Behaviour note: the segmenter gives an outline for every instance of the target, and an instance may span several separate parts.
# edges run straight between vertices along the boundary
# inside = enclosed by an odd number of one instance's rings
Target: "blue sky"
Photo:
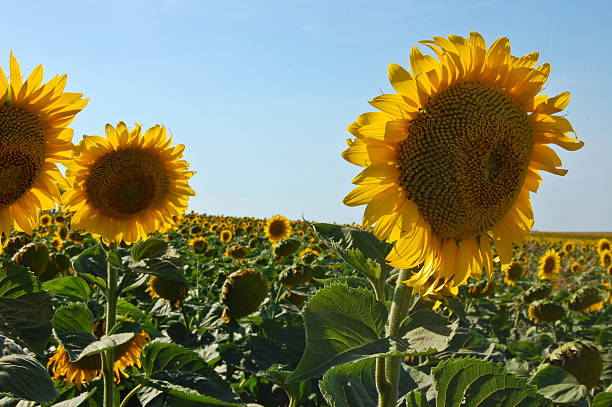
[[[198,196],[191,199],[190,208],[200,212],[238,216],[269,217],[279,213],[288,217],[341,222],[360,221],[364,207],[348,208],[341,203],[359,169],[339,157],[345,148],[346,128],[360,113],[373,110],[366,102],[380,93],[393,91],[387,80],[387,65],[392,62],[408,67],[410,49],[420,40],[451,34],[467,36],[472,29],[481,33],[489,45],[501,35],[509,38],[514,56],[539,50],[541,62],[549,62],[553,69],[544,93],[551,95],[568,90],[573,98],[565,112],[586,147],[575,153],[557,149],[569,174],[563,178],[545,173],[538,195],[532,195],[537,230],[612,231],[612,175],[610,109],[612,50],[610,46],[612,10],[606,1],[448,1],[212,1],[178,0],[154,1],[0,1],[0,64],[7,73],[9,53],[12,49],[26,75],[39,63],[43,64],[46,80],[57,74],[68,73],[67,90],[82,93],[91,100],[74,122],[76,144],[84,133],[102,135],[105,123],[141,123],[146,128],[160,122],[172,131],[175,143],[186,144],[185,157],[197,173],[190,181]]]

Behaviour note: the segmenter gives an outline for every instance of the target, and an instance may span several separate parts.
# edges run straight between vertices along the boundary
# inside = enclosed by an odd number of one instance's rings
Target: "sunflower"
[[[197,237],[190,240],[189,243],[195,253],[201,253],[205,252],[206,249],[208,244],[207,240],[201,237]]]
[[[513,261],[511,264],[504,267],[503,268],[506,272],[504,280],[509,286],[514,286],[519,279],[523,276],[525,270],[522,264],[518,262]]]
[[[612,251],[608,250],[607,250],[600,252],[600,262],[601,266],[605,269],[608,269],[608,267],[612,266]]]
[[[544,280],[550,280],[555,279],[556,274],[560,272],[560,257],[558,253],[553,249],[549,249],[540,259],[540,264],[538,274],[539,277]]]
[[[62,196],[66,210],[77,211],[72,215],[71,226],[75,229],[83,229],[108,241],[131,243],[146,238],[147,234],[154,231],[165,232],[173,226],[172,216],[178,216],[186,209],[188,198],[196,193],[188,186],[188,180],[195,173],[188,171],[188,162],[181,160],[184,145],[170,147],[172,139],[167,139],[165,127],[157,125],[142,134],[140,125],[136,124],[135,130],[130,131],[122,121],[116,127],[106,124],[106,139],[96,136],[85,136],[77,148],[79,155],[67,164],[67,176],[72,182],[72,188]]]
[[[600,254],[605,251],[608,250],[612,250],[612,246],[609,240],[605,238],[603,238],[599,240],[597,246],[597,250]]]
[[[43,75],[42,65],[38,65],[24,83],[18,62],[10,53],[10,81],[0,67],[0,149],[0,181],[2,188],[0,195],[0,234],[10,235],[11,226],[30,235],[37,224],[39,211],[55,208],[60,201],[60,194],[57,183],[65,185],[65,180],[55,163],[67,161],[72,153],[72,144],[73,130],[68,128],[77,113],[86,106],[88,99],[82,99],[82,94],[64,92],[67,75],[57,76],[42,85]]]
[[[181,301],[185,299],[187,295],[187,287],[185,282],[166,278],[161,276],[153,275],[149,281],[148,288],[144,291],[149,292],[150,297],[153,299],[160,297],[163,302],[168,301],[178,307]]]
[[[46,214],[42,216],[41,216],[39,222],[41,226],[45,227],[49,226],[52,222],[52,218],[48,215]]]
[[[291,234],[291,225],[288,219],[281,215],[276,215],[269,219],[266,223],[264,228],[265,234],[271,243],[276,243],[290,236]]]
[[[570,254],[574,251],[576,247],[574,243],[572,242],[566,242],[563,246],[563,252],[565,255],[569,255]]]
[[[423,265],[406,283],[414,288],[428,284],[429,292],[447,285],[455,290],[471,276],[479,277],[483,268],[490,274],[493,268],[491,242],[495,244],[502,263],[507,265],[512,259],[513,243],[520,243],[534,223],[529,194],[536,191],[541,181],[540,170],[562,175],[566,174],[557,155],[547,144],[553,143],[569,150],[578,150],[584,143],[566,134],[573,131],[568,119],[553,114],[563,110],[569,102],[569,93],[562,93],[552,98],[538,94],[546,82],[550,69],[548,63],[534,68],[539,55],[535,52],[519,58],[511,56],[508,38],[500,38],[487,49],[483,38],[473,31],[468,39],[458,36],[422,42],[434,50],[439,59],[423,54],[414,46],[410,56],[412,74],[396,64],[389,65],[389,79],[397,94],[387,94],[376,97],[370,103],[380,111],[361,115],[347,130],[357,138],[347,140],[349,148],[342,155],[353,164],[366,168],[352,181],[358,186],[343,199],[348,206],[366,205],[363,227],[374,225],[374,232],[378,239],[396,242],[387,259],[393,267],[407,269]],[[431,276],[435,277],[432,284],[427,283]]]
[[[570,269],[571,273],[575,274],[579,274],[582,270],[582,266],[579,262],[575,262],[571,264]]]
[[[61,237],[57,236],[54,236],[51,242],[51,246],[55,248],[55,250],[59,251],[63,246],[63,242]]]
[[[224,229],[220,232],[219,237],[219,238],[222,242],[226,243],[232,240],[233,236],[232,232],[228,229]]]
[[[82,383],[90,383],[96,376],[101,376],[102,370],[101,356],[98,354],[87,356],[75,362],[70,362],[68,354],[63,346],[59,344],[54,355],[50,359],[47,364],[47,369],[51,368],[53,375],[53,379],[59,379],[63,377],[66,384],[74,382],[80,392]],[[129,377],[125,370],[128,366],[136,366],[141,369],[140,357],[140,353],[144,347],[150,340],[149,335],[143,331],[135,336],[127,342],[116,347],[114,351],[114,363],[113,367],[116,381],[119,382],[121,375],[125,377]],[[97,329],[101,324],[99,322],[94,327],[95,333],[97,337],[101,337],[103,333]]]

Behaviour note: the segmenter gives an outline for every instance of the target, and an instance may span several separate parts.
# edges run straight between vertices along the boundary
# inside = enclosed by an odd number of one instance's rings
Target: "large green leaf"
[[[91,298],[91,290],[87,282],[83,279],[77,276],[65,276],[67,277],[58,278],[47,281],[42,284],[42,287],[50,293],[56,296],[74,300],[88,302]]]
[[[85,250],[71,259],[72,266],[79,276],[87,279],[86,274],[94,277],[87,280],[93,280],[103,288],[106,288],[107,268],[107,258],[106,253],[102,247],[98,244]]]
[[[138,324],[126,322],[120,322],[119,327],[112,335],[105,335],[98,339],[93,335],[94,317],[90,310],[86,307],[80,304],[73,304],[60,308],[55,314],[53,318],[53,324],[56,334],[69,356],[71,362],[77,361],[84,357],[99,353],[105,350],[114,348],[132,339],[136,333],[140,332],[140,327]]]
[[[333,407],[377,407],[378,396],[375,381],[376,358],[370,358],[334,367],[328,370],[319,384],[322,393],[327,402]],[[403,393],[432,384],[429,376],[410,366],[403,365],[400,374],[399,390]]]
[[[608,392],[601,392],[596,395],[593,400],[593,407],[607,407],[612,406],[612,393]]]
[[[61,402],[55,404],[54,403],[52,407],[78,407],[84,403],[87,400],[95,393],[97,389],[95,387],[93,390],[88,392],[84,392],[77,396],[68,400],[65,400]]]
[[[402,341],[406,346],[404,353],[409,353],[414,355],[431,353],[441,351],[447,348],[458,327],[458,321],[451,322],[445,317],[431,310],[418,310],[406,318],[400,325],[400,334]]]
[[[0,393],[10,397],[40,402],[49,402],[56,398],[58,394],[48,373],[44,367],[35,359],[26,355],[11,354],[0,357]]]
[[[119,299],[117,303],[117,314],[125,316],[137,323],[141,325],[144,330],[153,337],[158,337],[162,336],[161,332],[155,328],[151,321],[150,316],[145,315],[139,308],[125,300]]]
[[[496,364],[492,362],[469,357],[457,359],[448,359],[441,362],[432,371],[435,388],[437,392],[436,405],[448,407],[457,407],[518,406],[525,407],[529,406],[538,407],[551,405],[550,401],[539,395],[535,387],[528,384],[525,379],[507,373],[506,368],[501,364]]]
[[[373,233],[360,229],[348,226],[344,226],[324,223],[313,223],[311,225],[319,238],[330,247],[346,262],[352,266],[366,277],[373,285],[377,292],[383,287],[391,269],[386,262],[386,257],[391,250],[393,245],[384,242],[377,239]]]
[[[390,340],[383,338],[385,325],[387,318],[387,309],[382,303],[377,302],[372,292],[366,289],[359,288],[353,289],[341,284],[335,284],[318,291],[306,304],[304,310],[304,323],[307,341],[303,356],[295,371],[288,377],[287,382],[299,381],[320,376],[333,366],[389,352],[390,346]]]
[[[419,391],[415,390],[406,395],[405,399],[406,401],[406,407],[431,407],[427,400],[426,395]]]
[[[169,247],[168,243],[162,240],[151,238],[144,241],[138,243],[133,246],[131,252],[134,262],[137,262],[141,260],[146,258],[150,258],[161,257],[168,253]]]
[[[229,383],[223,381],[215,371],[195,352],[173,343],[153,342],[143,348],[141,359],[145,374],[134,375],[135,379],[144,385],[163,391],[174,396],[196,402],[205,403],[210,405],[237,406],[237,398]]]
[[[0,266],[0,333],[18,341],[38,353],[43,353],[51,335],[51,318],[53,310],[51,298],[47,292],[41,290],[40,284],[34,274],[24,267],[9,261],[1,261]]]
[[[586,387],[578,382],[572,374],[561,368],[553,365],[549,365],[537,371],[530,381],[530,384],[535,385],[539,393],[550,399],[556,403],[571,403],[578,402],[585,399],[588,391]]]

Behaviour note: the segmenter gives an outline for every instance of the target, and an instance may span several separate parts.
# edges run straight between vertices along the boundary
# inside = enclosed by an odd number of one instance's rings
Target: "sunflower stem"
[[[116,312],[118,292],[117,281],[117,270],[107,261],[107,289],[108,295],[107,299],[106,326],[106,335],[110,335],[113,328],[116,322]],[[110,349],[103,352],[102,358],[103,366],[104,396],[104,407],[114,407],[114,349]],[[107,251],[115,250],[116,246],[113,244]]]
[[[552,322],[553,338],[554,342],[557,343],[557,336],[556,325],[556,321],[554,321]]]
[[[376,381],[379,398],[378,407],[395,407],[398,397],[399,379],[401,364],[401,355],[387,358],[380,358],[377,360],[376,373]],[[399,335],[400,324],[408,314],[408,308],[411,298],[411,288],[402,283],[409,278],[411,274],[410,270],[400,270],[393,295],[391,307],[387,323],[387,329],[386,336],[396,339]],[[379,369],[381,363],[384,363],[384,380],[382,376],[383,370]]]
[[[125,396],[120,405],[120,407],[127,407],[129,401],[143,386],[142,384],[138,384]]]

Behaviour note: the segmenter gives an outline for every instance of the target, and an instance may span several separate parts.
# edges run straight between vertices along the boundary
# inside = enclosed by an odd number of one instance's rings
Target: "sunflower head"
[[[20,250],[24,246],[32,242],[32,238],[29,236],[21,233],[17,235],[9,238],[4,249],[4,253],[8,254],[8,255],[12,256]]]
[[[193,225],[190,229],[190,234],[195,236],[196,235],[202,232],[202,227],[198,225]]]
[[[225,255],[234,259],[240,259],[246,256],[248,252],[247,253],[247,249],[243,246],[238,244],[235,244],[230,247],[226,250]]]
[[[60,77],[56,76],[43,85],[43,70],[40,65],[34,68],[27,80],[23,81],[19,65],[11,52],[10,59],[10,81],[6,78],[4,72],[0,68],[0,140],[0,182],[2,186],[0,193],[0,234],[10,235],[11,226],[30,235],[38,222],[39,210],[53,209],[60,201],[60,195],[57,183],[65,186],[66,182],[55,163],[65,163],[71,156],[73,147],[72,143],[73,131],[68,128],[77,113],[85,107],[87,100],[77,93],[65,93],[66,75]]]
[[[281,241],[274,246],[274,253],[277,258],[283,257],[291,255],[295,253],[299,250],[301,244],[300,240],[293,238],[288,238]]]
[[[80,391],[82,387],[82,383],[88,383],[102,374],[102,368],[101,355],[97,354],[86,356],[75,362],[71,362],[68,354],[62,344],[59,344],[54,355],[49,360],[46,367],[53,372],[53,379],[61,379],[62,377],[66,384],[73,382]],[[114,350],[114,364],[113,366],[115,381],[119,382],[121,375],[125,377],[129,377],[125,370],[128,366],[136,366],[141,369],[140,357],[140,353],[146,344],[150,341],[150,337],[146,332],[142,331],[126,342],[118,346]],[[98,321],[94,326],[94,335],[99,338],[104,334],[102,321]]]
[[[560,257],[558,253],[553,249],[549,249],[540,259],[540,264],[538,274],[539,277],[544,280],[554,280],[559,272],[560,270]]]
[[[237,271],[229,275],[223,285],[221,300],[225,307],[224,314],[226,321],[237,320],[243,317],[247,316],[256,311],[267,296],[269,290],[269,286],[268,282],[260,270],[251,268]]]
[[[612,265],[612,251],[610,250],[605,250],[600,253],[600,263],[603,268],[606,269]]]
[[[491,238],[504,265],[512,260],[513,243],[520,244],[534,223],[529,192],[536,192],[541,181],[540,170],[564,176],[567,170],[559,169],[561,161],[547,144],[556,144],[568,150],[580,149],[583,143],[569,136],[574,131],[568,120],[558,115],[569,103],[569,93],[564,93],[552,98],[540,94],[551,68],[547,63],[536,67],[538,53],[532,53],[519,58],[511,55],[508,38],[499,38],[488,49],[481,35],[472,31],[469,38],[451,36],[422,42],[433,50],[438,58],[422,54],[416,46],[410,54],[411,73],[395,63],[389,66],[389,80],[397,93],[378,96],[369,103],[380,111],[361,115],[347,130],[356,138],[347,141],[349,147],[342,155],[349,162],[365,168],[352,182],[358,186],[343,199],[348,206],[365,205],[363,227],[373,226],[378,239],[396,242],[387,259],[393,267],[406,269],[424,265],[406,284],[417,287],[427,285],[432,291],[444,285],[455,287],[466,282],[469,276],[480,277],[483,268],[490,274],[493,268]]]
[[[149,281],[148,287],[146,291],[150,294],[151,298],[161,297],[163,301],[168,301],[174,304],[178,307],[179,303],[187,297],[187,287],[184,281],[175,280],[156,275],[153,275]]]
[[[602,298],[598,289],[594,287],[583,287],[574,293],[570,299],[568,303],[568,309],[575,311],[585,311],[592,312],[603,308]]]
[[[281,215],[276,215],[271,218],[267,221],[264,229],[266,237],[268,238],[270,242],[275,243],[287,238],[291,235],[291,230],[292,230],[290,222],[288,219]]]
[[[233,236],[233,233],[228,229],[223,229],[219,234],[219,238],[222,242],[227,243],[232,240]]]
[[[279,275],[279,281],[283,284],[290,289],[295,286],[304,284],[308,283],[312,280],[313,276],[313,271],[311,267],[305,264],[295,264],[284,269]]]
[[[507,284],[512,286],[516,284],[516,283],[523,275],[525,270],[522,264],[518,262],[513,261],[510,265],[506,267],[506,272],[504,280]]]
[[[171,139],[167,139],[166,128],[160,125],[151,128],[143,134],[138,123],[132,131],[121,121],[116,127],[106,124],[106,138],[95,136],[85,136],[77,148],[78,156],[67,164],[67,177],[72,180],[72,188],[63,195],[66,210],[75,211],[71,221],[71,228],[85,230],[108,241],[131,243],[146,238],[147,234],[154,231],[165,232],[173,226],[172,215],[178,216],[186,209],[189,196],[196,195],[187,183],[193,172],[188,171],[188,163],[182,160],[184,145],[171,147]]]
[[[311,264],[318,258],[320,254],[318,251],[311,248],[307,248],[300,252],[299,256],[302,262],[306,264]]]
[[[468,286],[467,292],[469,297],[474,298],[481,298],[488,297],[494,293],[497,287],[497,286],[494,280],[489,280],[487,281],[479,281],[472,284]],[[447,288],[440,291],[448,290]]]
[[[50,215],[44,214],[46,215],[41,216],[39,222],[41,226],[46,227],[52,224],[52,219]]]
[[[612,250],[612,246],[611,242],[607,239],[605,238],[603,238],[599,240],[597,246],[597,250],[600,254],[605,251],[610,250]]]
[[[574,243],[570,241],[571,242],[568,242],[564,243],[563,248],[563,252],[565,255],[569,255],[574,251],[576,247]]]
[[[551,294],[552,290],[552,286],[548,284],[543,284],[545,285],[540,285],[532,287],[527,290],[523,296],[523,299],[525,303],[529,304],[535,301],[545,299]]]
[[[584,385],[590,390],[598,383],[603,371],[603,361],[599,352],[596,346],[585,341],[576,341],[567,343],[556,349],[548,356],[548,363],[562,368],[573,375],[579,382]]]
[[[205,252],[208,245],[208,243],[206,239],[199,237],[197,237],[190,240],[189,243],[195,253],[203,253]]]
[[[24,246],[14,255],[12,259],[14,262],[29,268],[32,272],[38,276],[42,276],[44,274],[49,262],[49,251],[46,245],[41,242],[36,243],[30,243]]]
[[[549,322],[554,322],[561,319],[565,316],[565,309],[560,305],[554,302],[550,301],[539,301],[531,304],[529,311],[529,316],[536,324],[540,321]]]

